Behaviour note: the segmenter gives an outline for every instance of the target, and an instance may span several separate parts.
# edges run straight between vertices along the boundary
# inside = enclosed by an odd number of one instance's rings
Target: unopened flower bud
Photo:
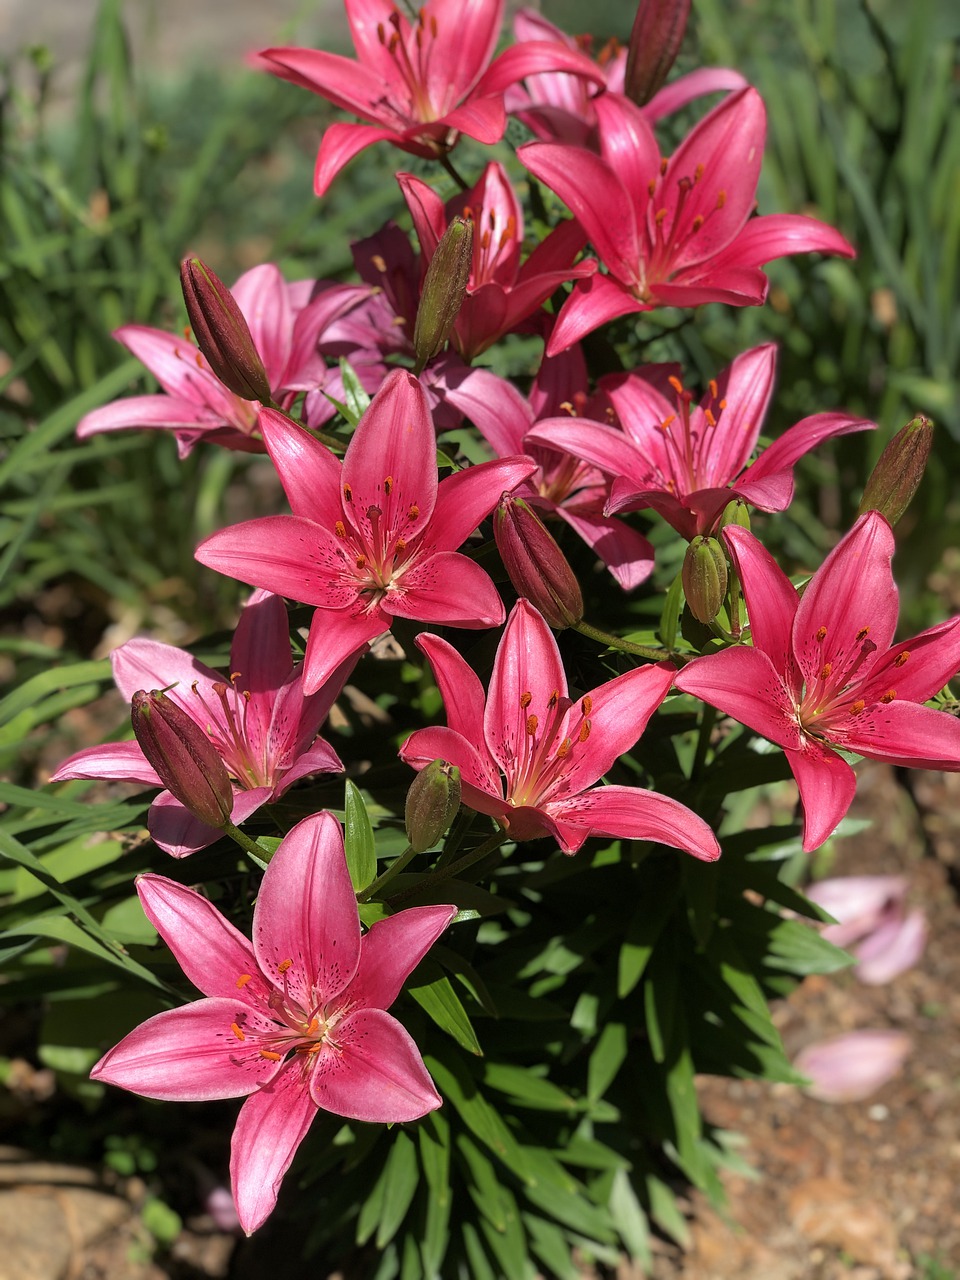
[[[714,538],[701,536],[694,539],[688,546],[682,568],[682,584],[689,609],[698,622],[708,624],[718,615],[726,593],[728,577],[725,555],[718,541]]]
[[[858,516],[870,510],[878,511],[893,526],[902,517],[920,484],[931,451],[933,439],[933,422],[922,416],[918,416],[902,427],[884,449],[869,478],[858,508]]]
[[[432,848],[448,829],[459,808],[461,799],[461,769],[436,758],[418,774],[408,790],[405,808],[405,824],[408,841],[415,852],[420,853]]]
[[[718,528],[721,529],[731,525],[735,525],[750,530],[751,525],[748,507],[744,500],[738,498],[730,501],[723,510],[719,523]]]
[[[230,291],[209,267],[197,258],[186,258],[181,262],[180,273],[182,291],[191,326],[198,345],[214,374],[230,390],[243,398],[269,404],[271,400],[270,386],[262,360],[240,308]]]
[[[457,216],[452,220],[438,244],[425,275],[414,330],[415,373],[419,374],[428,362],[440,353],[449,336],[464,300],[472,263],[473,222]]]
[[[625,75],[625,95],[639,106],[646,104],[663,85],[680,49],[684,35],[691,7],[691,0],[640,0],[629,42]]]
[[[230,820],[233,804],[233,791],[223,760],[200,726],[181,708],[161,691],[141,691],[133,695],[131,713],[133,729],[140,748],[166,788],[194,816],[209,826],[220,829]]]
[[[505,493],[494,516],[494,536],[504,566],[515,589],[536,607],[550,627],[560,631],[582,620],[584,608],[581,590],[574,573],[555,540],[532,508],[522,499]]]

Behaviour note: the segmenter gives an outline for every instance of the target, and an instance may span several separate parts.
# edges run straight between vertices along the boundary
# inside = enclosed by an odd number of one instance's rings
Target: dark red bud
[[[640,0],[629,42],[625,75],[625,95],[639,106],[646,104],[663,85],[680,49],[691,9],[691,0]]]
[[[581,590],[574,573],[555,540],[532,508],[522,499],[505,494],[494,516],[494,536],[505,568],[515,589],[535,606],[552,629],[561,630],[574,625],[582,619],[584,608]]]
[[[197,818],[211,827],[222,829],[230,819],[233,805],[233,791],[223,760],[200,726],[181,708],[161,691],[137,691],[132,698],[131,716],[134,733],[144,755],[167,789]]]
[[[245,318],[232,294],[211,269],[196,257],[182,260],[180,270],[181,286],[190,323],[198,345],[214,374],[230,390],[243,398],[267,404],[271,403],[271,391],[262,359],[255,345]]]

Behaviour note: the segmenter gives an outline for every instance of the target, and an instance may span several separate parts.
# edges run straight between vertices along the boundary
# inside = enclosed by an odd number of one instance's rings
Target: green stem
[[[461,806],[444,844],[443,851],[437,865],[437,869],[441,869],[453,859],[470,829],[477,815],[475,811],[470,809],[465,806]]]
[[[700,774],[705,764],[710,744],[710,739],[717,715],[716,708],[704,703],[700,723],[699,734],[694,759],[691,770],[691,779],[696,779]]]
[[[248,836],[236,825],[229,821],[223,827],[224,833],[231,837],[244,851],[268,862],[272,856],[271,852],[262,846],[254,839]]]
[[[415,896],[426,889],[458,876],[462,872],[485,858],[497,849],[510,838],[506,830],[498,829],[476,849],[445,867],[425,876],[415,884],[389,899],[390,905],[393,906]]]
[[[449,157],[448,153],[444,153],[438,158],[442,166],[458,185],[462,191],[467,191],[470,189],[469,185],[458,172]]]
[[[356,894],[358,903],[365,903],[384,886],[388,883],[406,867],[415,854],[414,848],[410,845],[399,855],[392,864],[365,889]]]
[[[597,642],[626,653],[642,657],[654,661],[660,661],[664,659],[675,659],[679,656],[671,650],[658,647],[644,646],[615,636],[591,625],[584,620],[573,624],[573,629]]]

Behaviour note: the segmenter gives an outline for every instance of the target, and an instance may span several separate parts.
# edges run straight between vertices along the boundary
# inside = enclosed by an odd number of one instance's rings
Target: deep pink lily
[[[649,577],[653,567],[653,547],[642,534],[603,512],[610,495],[610,481],[601,470],[569,453],[532,441],[529,434],[539,419],[561,412],[564,407],[584,418],[603,417],[609,407],[603,397],[586,395],[587,373],[581,349],[574,346],[556,358],[543,361],[526,400],[512,384],[484,368],[465,370],[461,376],[448,375],[444,398],[469,418],[500,457],[524,452],[536,461],[537,469],[517,492],[543,515],[561,518],[595,551],[624,590],[631,590]]]
[[[279,413],[264,409],[259,420],[262,433],[294,514],[254,519],[213,534],[197,548],[197,559],[220,572],[316,607],[305,656],[304,688],[310,693],[322,685],[338,665],[392,625],[394,616],[470,628],[492,627],[503,621],[504,608],[490,578],[474,561],[455,552],[496,505],[504,491],[515,489],[536,468],[531,459],[520,457],[470,467],[438,483],[435,434],[424,392],[415,378],[404,370],[391,372],[358,425],[341,462],[315,438]]]
[[[450,340],[466,361],[470,361],[507,333],[516,330],[563,281],[593,275],[597,264],[592,260],[572,265],[587,240],[578,223],[569,219],[553,229],[521,266],[520,255],[524,237],[522,208],[501,164],[490,163],[475,186],[444,204],[431,188],[411,174],[401,173],[397,176],[421,245],[421,271],[425,271],[450,221],[457,216],[467,217],[474,223],[473,262],[465,297]]]
[[[407,1030],[385,1010],[395,1001],[407,976],[448,926],[457,910],[447,905],[410,908],[374,924],[363,937],[338,822],[323,811],[298,823],[281,842],[264,875],[253,913],[252,942],[242,935],[204,896],[168,878],[150,874],[138,878],[137,887],[144,911],[204,999],[155,1015],[125,1037],[96,1064],[90,1077],[164,1101],[205,1101],[246,1096],[232,1137],[231,1180],[240,1225],[250,1235],[274,1209],[280,1183],[319,1109],[351,1119],[380,1123],[410,1122],[439,1107],[442,1101]]]
[[[723,530],[747,603],[753,647],[739,646],[692,661],[676,676],[677,687],[712,704],[782,747],[799,787],[804,813],[803,849],[813,851],[830,835],[849,808],[857,785],[854,771],[833,748],[905,766],[960,771],[960,720],[923,705],[960,670],[960,617],[953,618],[901,643],[893,643],[898,611],[898,596],[890,566],[895,543],[889,523],[875,511],[863,515],[808,582],[801,598],[771,556],[749,532],[734,525]]]
[[[530,76],[521,84],[510,86],[504,96],[508,112],[515,115],[542,141],[570,144],[597,150],[599,145],[595,99],[602,90],[623,94],[628,49],[613,38],[600,49],[596,61],[604,83],[599,85],[581,76],[558,72],[547,72]],[[714,92],[737,90],[746,87],[747,81],[737,71],[721,68],[701,68],[674,81],[660,90],[640,111],[651,123],[682,108],[697,98]],[[592,41],[590,36],[571,37],[534,10],[520,8],[514,19],[514,34],[518,43],[530,41],[555,41],[570,49],[589,53]]]
[[[139,690],[160,688],[204,729],[223,759],[234,788],[233,823],[239,825],[263,805],[277,800],[298,780],[317,772],[340,772],[344,767],[331,746],[317,735],[356,660],[344,662],[319,691],[305,695],[302,666],[292,661],[287,612],[281,599],[266,592],[255,592],[242,614],[231,646],[229,679],[204,665],[184,650],[148,639],[134,639],[119,647],[111,656],[115,683],[128,701]],[[105,779],[163,786],[135,740],[84,748],[62,763],[50,778],[55,782],[71,779]],[[151,804],[147,825],[156,844],[175,857],[184,857],[218,840],[222,833],[195,818],[165,789]]]
[[[358,60],[320,51],[288,47],[267,49],[260,54],[269,72],[321,95],[336,106],[364,119],[368,124],[333,124],[324,133],[315,168],[315,192],[322,196],[340,169],[362,150],[376,142],[387,141],[411,154],[434,159],[445,156],[463,133],[489,145],[500,140],[507,124],[502,94],[508,85],[539,71],[563,71],[603,80],[589,58],[554,42],[539,41],[511,47],[491,63],[502,21],[503,0],[430,0],[418,9],[414,23],[390,0],[344,0]]]
[[[637,787],[595,785],[621,755],[632,747],[671,688],[674,670],[667,664],[637,668],[605,683],[576,701],[569,697],[563,665],[554,635],[538,612],[523,598],[513,608],[498,649],[486,700],[478,677],[450,644],[433,635],[421,635],[416,642],[430,662],[446,707],[447,725],[414,732],[401,749],[401,758],[419,770],[438,757],[460,768],[463,804],[497,819],[518,842],[552,836],[566,853],[575,853],[591,834],[667,843],[709,862],[719,857],[720,848],[710,826],[677,801]]]
[[[667,364],[643,366],[632,373],[601,378],[600,387],[610,399],[621,428],[577,417],[546,419],[530,428],[529,440],[569,452],[614,477],[606,514],[653,507],[687,540],[713,531],[727,503],[735,497],[768,512],[786,509],[794,492],[793,467],[800,458],[827,438],[875,428],[875,423],[838,412],[814,414],[795,424],[750,463],[774,389],[777,349],[772,343],[740,354],[712,383],[698,406],[679,380],[680,366]]]
[[[264,448],[257,434],[258,404],[231,392],[214,374],[187,331],[182,337],[140,325],[125,325],[114,331],[113,336],[144,364],[160,384],[163,393],[129,397],[92,411],[81,420],[76,431],[81,440],[96,433],[131,428],[160,428],[174,431],[180,456],[187,456],[201,439],[237,450],[261,452]],[[343,315],[369,297],[369,288],[314,281],[285,282],[277,266],[266,264],[245,272],[230,289],[249,327],[266,372],[275,404],[288,408],[302,392],[315,392],[324,385],[336,396],[340,385],[338,370],[328,371],[320,351],[327,332],[337,342],[336,324]],[[307,397],[314,409],[307,419],[315,427],[336,412],[324,396]]]
[[[609,272],[578,283],[562,309],[547,349],[551,356],[613,318],[662,306],[695,306],[717,301],[739,306],[763,303],[769,283],[760,266],[785,254],[813,251],[854,257],[854,250],[839,232],[814,219],[790,214],[751,218],[764,147],[766,120],[764,105],[755,89],[747,88],[730,95],[697,124],[669,160],[662,159],[650,125],[639,108],[625,98],[609,92],[595,98],[601,155],[556,143],[529,143],[517,151],[525,166],[561,198],[577,218]]]

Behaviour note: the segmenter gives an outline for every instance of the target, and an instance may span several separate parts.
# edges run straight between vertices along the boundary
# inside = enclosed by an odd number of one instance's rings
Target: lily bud
[[[222,829],[230,819],[233,806],[233,791],[223,760],[199,725],[181,708],[161,691],[148,692],[140,690],[133,695],[131,713],[134,734],[144,755],[167,789],[197,818],[209,826]]]
[[[681,572],[683,589],[690,611],[699,622],[708,624],[718,615],[726,593],[728,577],[726,559],[720,544],[715,538],[701,536],[694,539],[688,546]]]
[[[550,627],[558,631],[574,625],[583,617],[584,608],[581,590],[574,573],[555,540],[534,511],[524,500],[505,493],[494,516],[494,535],[504,566],[515,589],[536,607]]]
[[[640,0],[629,42],[625,75],[625,95],[640,106],[646,104],[663,85],[680,49],[684,35],[691,7],[691,0]]]
[[[751,525],[748,506],[744,500],[738,498],[730,501],[723,510],[719,523],[719,529],[734,525],[750,530]]]
[[[441,351],[448,338],[464,300],[472,263],[473,221],[457,216],[450,223],[440,240],[425,275],[414,328],[415,373],[419,374],[428,362]]]
[[[269,404],[271,400],[270,386],[261,357],[255,345],[247,323],[234,297],[212,270],[198,258],[186,258],[181,262],[180,273],[182,291],[191,326],[199,347],[217,378],[235,394],[247,399]]]
[[[421,853],[434,846],[448,829],[459,808],[461,800],[461,769],[436,758],[418,774],[408,790],[405,808],[405,823],[407,838],[414,852]]]
[[[870,510],[879,511],[892,526],[901,518],[919,487],[931,451],[933,439],[933,422],[919,415],[899,430],[882,452],[868,480],[857,511],[858,516]]]

